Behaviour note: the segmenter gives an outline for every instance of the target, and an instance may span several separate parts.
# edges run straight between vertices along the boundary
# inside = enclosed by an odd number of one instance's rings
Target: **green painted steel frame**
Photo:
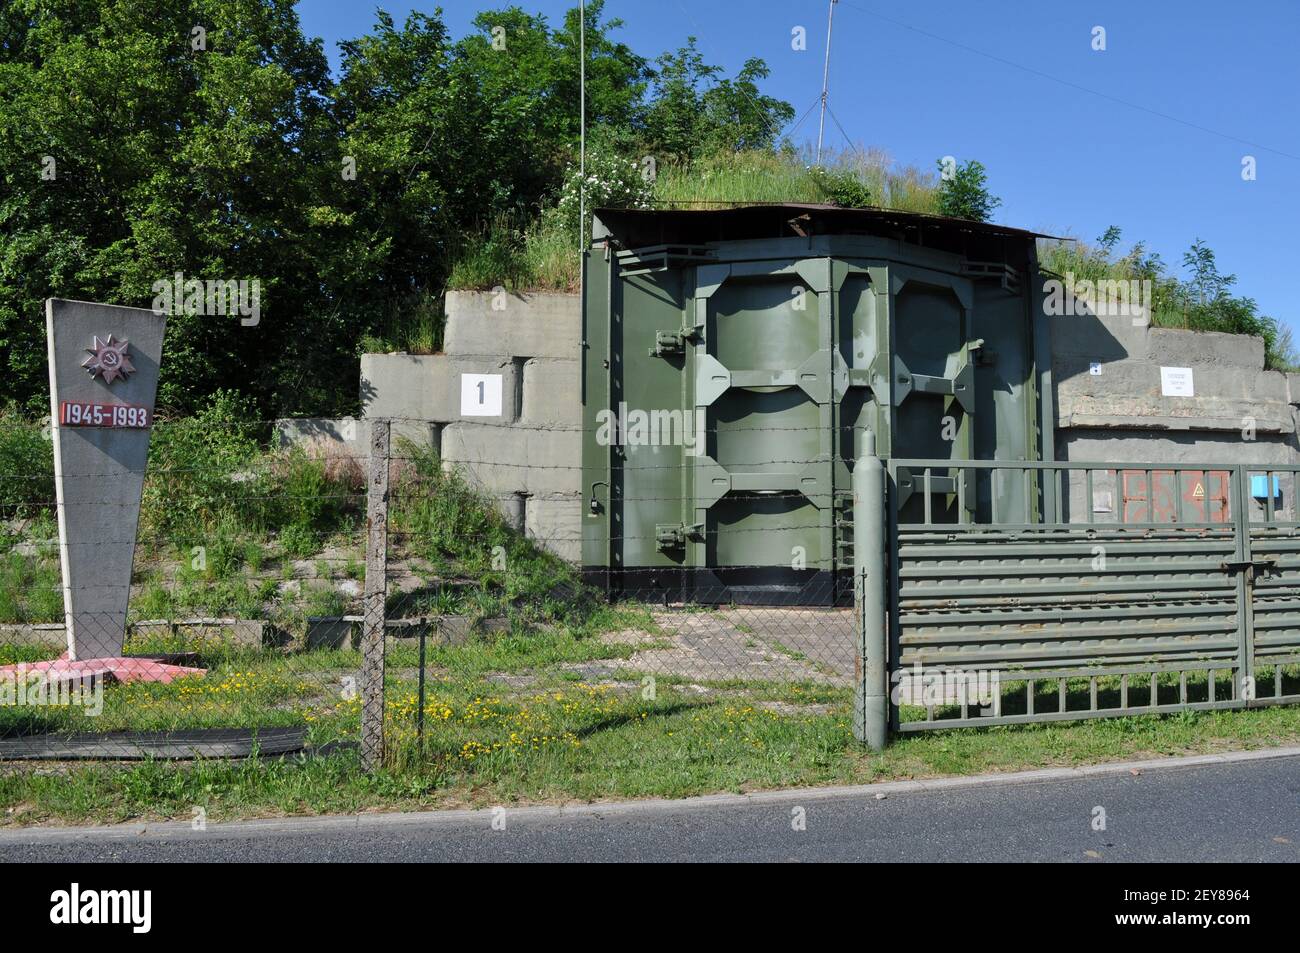
[[[1121,716],[1156,712],[1240,708],[1300,702],[1300,692],[1284,693],[1283,668],[1300,662],[1300,466],[1205,463],[1115,463],[890,459],[887,463],[889,504],[888,659],[891,730],[899,732]],[[902,720],[902,703],[916,700],[896,687],[943,673],[996,673],[998,686],[977,713],[973,699],[921,698],[924,720]],[[1097,521],[1096,481],[1099,475],[1118,488],[1127,472],[1144,473],[1148,520],[1125,522],[1126,506],[1110,507],[1114,519]],[[964,496],[988,490],[1003,473],[1021,482],[1026,492],[1022,512],[978,522]],[[1189,478],[1205,498],[1203,479],[1216,472],[1229,474],[1227,514],[1182,499]],[[1167,521],[1156,519],[1154,476],[1172,476],[1174,509]],[[929,502],[932,495],[960,498],[956,523],[934,522]],[[927,501],[921,521],[900,523],[898,499],[920,491]],[[1052,681],[1058,686],[1056,708],[1038,711],[1036,687]],[[1024,685],[1024,711],[1005,712],[1006,688]],[[1130,704],[1131,681],[1141,675],[1146,682],[1146,704]],[[1086,706],[1071,706],[1070,683],[1087,683]],[[1192,698],[1187,675],[1205,677],[1204,698]],[[1216,675],[1232,673],[1229,693],[1218,697]],[[1261,693],[1257,676],[1271,669],[1271,692]],[[1115,697],[1115,705],[1101,705],[1105,692]],[[1072,512],[1081,490],[1083,514]]]

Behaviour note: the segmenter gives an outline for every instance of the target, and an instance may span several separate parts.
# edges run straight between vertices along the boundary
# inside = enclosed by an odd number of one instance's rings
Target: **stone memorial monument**
[[[201,674],[203,670],[174,665],[159,657],[123,657],[132,569],[166,318],[150,310],[50,298],[45,304],[51,398],[51,421],[62,578],[68,651],[61,659],[7,667],[46,673],[49,678],[63,680],[110,676],[119,681],[169,681],[181,675]]]

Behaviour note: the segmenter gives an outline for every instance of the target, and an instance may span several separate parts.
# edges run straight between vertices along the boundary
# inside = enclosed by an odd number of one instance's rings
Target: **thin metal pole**
[[[585,230],[585,192],[586,188],[585,165],[585,0],[581,0],[580,5],[580,210],[579,233],[579,248],[580,254],[585,246],[584,234]]]
[[[816,155],[816,165],[821,165],[824,124],[827,108],[829,59],[830,55],[834,5],[838,0],[830,0],[828,16],[828,25],[824,63],[823,82],[821,94],[821,104]]]
[[[419,752],[423,754],[424,723],[425,719],[426,651],[427,626],[422,622],[419,627],[419,658],[418,691],[417,734]]]

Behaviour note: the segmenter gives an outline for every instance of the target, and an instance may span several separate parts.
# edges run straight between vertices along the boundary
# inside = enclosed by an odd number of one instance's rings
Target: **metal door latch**
[[[1252,561],[1225,561],[1221,563],[1221,571],[1230,574],[1245,572],[1252,578],[1256,576],[1266,576],[1276,571],[1276,559],[1269,558]]]

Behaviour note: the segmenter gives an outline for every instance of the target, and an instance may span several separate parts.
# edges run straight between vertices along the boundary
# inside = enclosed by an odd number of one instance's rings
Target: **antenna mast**
[[[816,165],[821,165],[824,124],[827,107],[829,62],[831,46],[831,39],[834,7],[838,0],[830,0],[828,16],[828,24],[823,77],[823,84],[821,94],[821,104],[816,154]]]

